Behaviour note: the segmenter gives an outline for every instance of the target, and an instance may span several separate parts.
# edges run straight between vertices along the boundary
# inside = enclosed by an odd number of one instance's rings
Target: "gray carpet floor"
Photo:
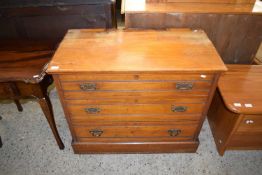
[[[220,175],[262,175],[262,151],[228,151],[222,158],[218,154],[207,122],[206,121],[200,135],[200,145],[196,153],[186,154],[182,153],[176,154],[123,154],[101,155],[75,155],[70,145],[71,141],[71,137],[69,131],[56,91],[54,89],[50,94],[59,131],[66,148],[61,151],[58,148],[45,118],[40,108],[36,102],[32,101],[28,101],[23,104],[24,110],[22,113],[18,111],[13,103],[0,102],[0,114],[3,118],[0,122],[0,135],[2,136],[3,146],[0,150],[0,174],[3,175],[64,175],[76,175],[81,174],[100,175],[104,174],[109,175],[133,175],[137,174],[146,175],[166,175],[170,174],[187,175],[209,174]]]

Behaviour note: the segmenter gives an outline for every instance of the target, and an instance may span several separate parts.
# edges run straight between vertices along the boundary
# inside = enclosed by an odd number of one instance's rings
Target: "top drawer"
[[[212,80],[214,75],[213,74],[199,73],[194,73],[196,74],[190,73],[176,73],[178,74],[170,73],[161,73],[157,72],[155,73],[136,73],[138,74],[133,73],[129,73],[123,74],[124,73],[110,74],[85,74],[87,73],[79,74],[72,74],[60,75],[60,81],[64,82],[71,81],[163,81],[167,80],[171,81],[188,81],[197,80],[208,81]]]
[[[237,131],[238,132],[248,132],[246,133],[253,132],[257,132],[262,133],[262,115],[245,115]]]

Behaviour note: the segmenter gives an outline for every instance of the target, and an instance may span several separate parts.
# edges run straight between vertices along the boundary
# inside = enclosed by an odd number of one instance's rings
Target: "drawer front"
[[[262,133],[262,115],[245,115],[237,131],[238,132],[248,132],[246,133],[254,132],[258,132]]]
[[[251,132],[249,133],[238,132],[234,134],[231,139],[228,146],[230,148],[253,149],[262,149],[262,133],[253,133]]]
[[[193,96],[189,97],[181,96],[179,97],[169,97],[149,98],[135,98],[137,97],[129,98],[110,98],[98,99],[92,98],[94,99],[89,99],[89,98],[81,100],[65,100],[67,105],[88,105],[88,104],[92,105],[97,104],[95,105],[104,104],[168,104],[187,103],[205,103],[207,99],[207,97],[203,96]]]
[[[159,98],[163,99],[168,98],[166,99],[175,98],[180,98],[181,96],[186,97],[197,96],[201,98],[203,97],[207,97],[209,92],[208,90],[196,90],[194,91],[145,91],[114,91],[100,92],[102,91],[88,92],[89,91],[83,92],[65,91],[63,92],[64,96],[65,99],[72,100],[76,100],[95,99],[100,99],[111,98],[117,99],[122,98],[120,99],[126,98],[124,99],[137,98]]]
[[[90,123],[95,123],[114,122],[165,122],[169,121],[174,122],[180,122],[184,124],[194,121],[198,122],[201,118],[201,114],[181,115],[87,115],[83,116],[75,115],[71,114],[73,115],[70,115],[70,120],[73,124],[86,125]]]
[[[68,105],[68,109],[69,109],[71,115],[81,116],[100,115],[136,115],[151,114],[155,115],[160,114],[166,114],[170,115],[179,114],[201,114],[203,110],[204,106],[204,104],[149,104],[127,105],[129,104],[123,105],[124,104],[120,105]]]
[[[147,137],[145,138],[156,137],[165,137],[169,138],[184,137],[188,137],[192,138],[197,128],[196,124],[187,125],[183,125],[175,124],[174,125],[170,124],[170,125],[159,125],[134,126],[136,125],[128,126],[80,126],[74,127],[75,132],[77,137],[92,138],[140,138]]]
[[[84,82],[62,82],[62,86],[65,92],[66,91],[113,91],[117,90],[122,91],[139,91],[143,90],[152,91],[172,91],[176,90],[181,91],[179,90],[185,91],[194,90],[205,89],[209,89],[211,85],[211,81],[182,81],[174,82],[170,81],[162,82],[93,82],[88,81]]]
[[[142,73],[132,74],[134,73],[127,74],[123,74],[119,73],[115,74],[72,74],[60,75],[59,77],[62,82],[69,81],[120,81],[133,81],[158,80],[163,80],[168,81],[166,80],[179,81],[188,81],[195,80],[193,81],[200,80],[209,81],[213,79],[214,75],[213,74],[203,73],[194,73],[196,74],[190,73],[182,73],[178,74],[164,73],[157,72],[153,74],[147,73]]]

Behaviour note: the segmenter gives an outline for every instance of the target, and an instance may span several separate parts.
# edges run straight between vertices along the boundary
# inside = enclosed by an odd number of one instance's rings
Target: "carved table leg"
[[[42,98],[38,100],[39,103],[44,113],[47,120],[52,131],[58,145],[60,149],[64,149],[64,145],[61,139],[57,130],[57,129],[54,118],[53,111],[50,99],[49,98],[46,94],[45,97]]]
[[[3,144],[2,145],[2,140],[0,135],[0,148],[1,148]]]
[[[23,110],[21,103],[20,104],[19,100],[15,99],[14,101],[16,105],[19,112],[22,112]]]
[[[2,140],[0,135],[0,148],[1,148],[3,144],[2,145]],[[0,121],[2,119],[1,115],[0,117]]]

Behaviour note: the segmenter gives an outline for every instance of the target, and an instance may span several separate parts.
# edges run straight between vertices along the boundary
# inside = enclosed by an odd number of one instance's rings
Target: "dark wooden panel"
[[[109,3],[112,1],[110,0],[1,0],[0,2],[0,6],[3,8],[8,8],[23,7],[48,6],[69,5],[73,5],[94,4],[100,4]]]
[[[0,82],[17,81],[24,81],[37,82],[33,80],[41,79],[42,73],[43,75],[47,64],[50,60],[54,52],[53,50],[55,43],[48,41],[25,41],[21,40],[21,41],[16,40],[12,41],[11,40],[5,41],[7,40],[1,40],[0,43]]]
[[[0,24],[2,24],[0,30],[0,38],[8,39],[12,38],[13,39],[21,38],[26,39],[55,39],[58,41],[60,41],[69,29],[94,28],[113,28],[115,24],[114,9],[114,3],[107,3],[87,4],[81,5],[77,4],[73,5],[66,5],[42,6],[38,6],[36,1],[36,4],[31,6],[21,8],[17,7],[9,8],[0,8]]]
[[[226,14],[218,14],[214,13],[210,14],[192,13],[151,13],[142,12],[138,13],[126,13],[126,28],[166,28],[175,27],[182,28],[203,29],[207,34],[210,39],[214,44],[219,53],[223,60],[227,63],[251,63],[262,40],[262,15]]]

